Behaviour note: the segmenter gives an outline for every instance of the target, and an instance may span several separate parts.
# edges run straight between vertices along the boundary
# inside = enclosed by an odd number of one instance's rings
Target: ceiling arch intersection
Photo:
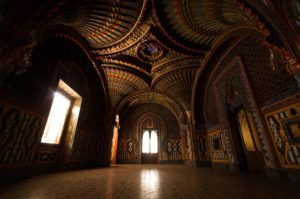
[[[242,24],[254,25],[257,19],[238,7],[235,0],[205,0],[201,1],[193,0],[140,0],[136,1],[128,0],[121,1],[117,0],[84,0],[64,7],[56,19],[61,24],[72,27],[77,31],[87,40],[91,47],[90,51],[99,62],[98,69],[104,70],[106,77],[110,95],[113,106],[130,94],[139,90],[159,90],[179,100],[185,109],[190,110],[192,87],[197,71],[201,71],[203,67],[203,60],[209,53],[215,42],[224,32]]]
[[[94,50],[97,59],[103,61],[100,67],[107,71],[107,68],[123,71],[126,75],[128,73],[132,74],[131,78],[139,78],[148,84],[148,90],[159,90],[167,93],[173,97],[178,99],[184,106],[185,108],[189,109],[190,105],[190,101],[189,99],[191,91],[190,89],[196,69],[200,67],[203,57],[202,53],[198,56],[190,55],[187,50],[185,54],[182,50],[180,52],[173,48],[157,34],[157,28],[153,25],[153,21],[150,18],[143,23],[150,23],[151,27],[145,32],[142,37],[137,37],[134,44],[126,46],[128,47],[126,49],[124,45],[120,50],[113,51],[109,54],[102,54]],[[123,85],[129,87],[125,92],[121,93],[120,90],[112,89],[118,85],[112,79],[115,75],[108,76],[106,72],[110,93],[113,106],[115,106],[117,102],[131,93],[136,91],[139,89],[134,89],[127,83]],[[116,43],[116,48],[120,48],[119,44]],[[157,83],[163,80],[165,77],[164,83]],[[160,86],[151,86],[155,83]],[[165,103],[164,101],[160,101],[161,105]],[[114,45],[109,49],[115,49]],[[168,82],[168,86],[164,85]],[[174,81],[173,83],[169,81]]]

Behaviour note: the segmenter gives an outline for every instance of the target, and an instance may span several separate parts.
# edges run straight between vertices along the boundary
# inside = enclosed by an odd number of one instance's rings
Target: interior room
[[[47,0],[43,1],[29,0],[0,0],[0,198],[41,198],[45,199],[60,198],[254,198],[299,198],[300,168],[300,0],[283,1],[279,0]]]

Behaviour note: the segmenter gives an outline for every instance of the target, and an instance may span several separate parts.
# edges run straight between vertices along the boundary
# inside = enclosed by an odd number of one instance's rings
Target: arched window
[[[142,148],[142,152],[145,153],[157,153],[158,151],[158,141],[157,130],[143,130],[143,135]]]

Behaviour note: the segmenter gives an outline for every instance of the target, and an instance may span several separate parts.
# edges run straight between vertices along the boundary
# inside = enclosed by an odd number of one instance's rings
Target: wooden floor
[[[227,170],[206,168],[192,168],[184,166],[174,165],[115,165],[109,168],[92,169],[66,172],[61,172],[50,174],[37,176],[31,179],[14,183],[9,185],[1,185],[0,190],[0,199],[82,199],[86,198],[91,199],[110,198],[115,199],[122,198],[126,199],[131,198],[149,198],[153,199],[157,198],[168,199],[186,198],[212,199],[216,198],[229,199],[293,199],[300,198],[300,184],[281,182],[269,180],[265,176],[232,172]]]

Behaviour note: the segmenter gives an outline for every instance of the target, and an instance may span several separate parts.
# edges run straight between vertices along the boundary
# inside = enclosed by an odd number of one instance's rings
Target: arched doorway
[[[231,110],[228,111],[228,120],[232,137],[232,141],[234,146],[237,159],[237,163],[238,169],[242,172],[249,172],[262,173],[262,160],[261,156],[258,152],[253,131],[254,131],[253,122],[248,111],[243,106],[239,106]]]
[[[248,132],[249,134],[249,129],[248,122],[245,123],[244,117],[241,115],[244,114],[244,110],[240,107],[232,110],[228,110],[228,119],[232,137],[232,141],[234,146],[238,164],[238,169],[242,172],[247,172],[249,171],[249,167],[247,157],[247,150],[245,149],[246,145],[245,137],[241,135],[243,135],[243,130],[246,131],[247,126],[248,128]],[[253,144],[252,138],[250,138],[252,139],[248,142]]]

